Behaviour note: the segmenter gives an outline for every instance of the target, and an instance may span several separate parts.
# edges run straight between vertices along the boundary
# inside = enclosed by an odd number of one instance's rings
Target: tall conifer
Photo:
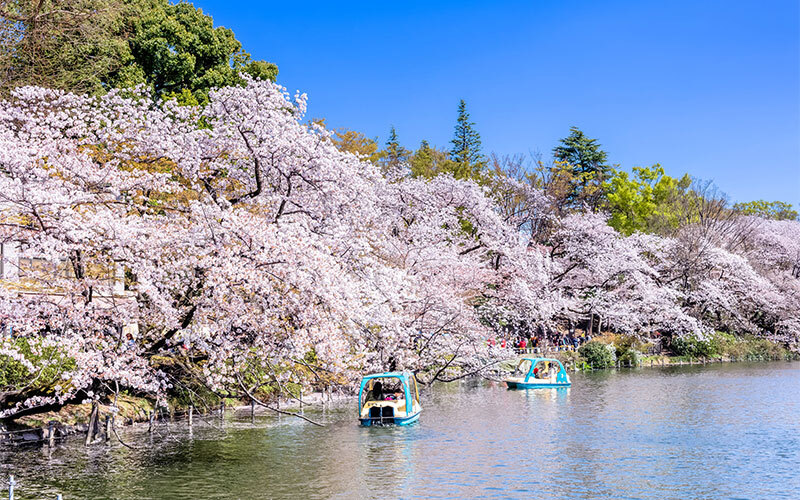
[[[454,176],[459,179],[468,178],[472,178],[476,179],[480,177],[486,165],[486,160],[481,151],[481,144],[480,135],[474,128],[475,123],[470,121],[469,114],[466,109],[466,102],[462,99],[459,104],[457,122],[455,128],[454,138],[450,141],[452,145],[450,152],[451,159],[456,165]]]

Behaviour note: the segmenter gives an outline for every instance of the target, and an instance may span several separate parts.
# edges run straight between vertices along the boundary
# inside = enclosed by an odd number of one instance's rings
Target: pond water
[[[17,475],[17,499],[50,498],[61,492],[65,499],[136,499],[399,498],[638,498],[642,499],[729,498],[765,499],[800,498],[800,363],[728,364],[572,374],[572,388],[508,391],[499,383],[474,380],[440,385],[424,391],[422,420],[408,427],[362,428],[356,425],[355,402],[324,412],[305,412],[329,425],[321,429],[291,417],[260,417],[252,427],[248,416],[229,417],[223,428],[197,424],[192,431],[173,424],[171,437],[151,438],[141,430],[126,430],[122,437],[138,448],[94,446],[86,450],[78,438],[51,450],[34,449],[0,452],[3,476]]]

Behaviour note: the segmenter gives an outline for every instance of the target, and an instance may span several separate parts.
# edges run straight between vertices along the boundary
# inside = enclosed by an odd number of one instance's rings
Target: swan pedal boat
[[[412,373],[405,371],[400,372],[389,372],[367,375],[361,381],[359,392],[359,421],[362,426],[394,425],[403,426],[416,422],[419,418],[422,408],[419,402],[419,393],[416,379]]]
[[[523,357],[519,362],[513,376],[503,379],[509,389],[527,389],[571,387],[571,382],[562,363],[558,359],[550,358]]]

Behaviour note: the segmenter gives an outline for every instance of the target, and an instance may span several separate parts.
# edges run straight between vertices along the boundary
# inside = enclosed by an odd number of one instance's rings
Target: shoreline
[[[69,405],[58,412],[50,412],[23,418],[21,422],[12,422],[11,426],[0,424],[0,447],[10,448],[36,446],[51,447],[62,441],[78,437],[85,439],[89,426],[88,420],[93,406],[88,404]],[[121,442],[116,433],[118,429],[160,425],[172,423],[189,426],[189,407],[174,407],[170,412],[163,409],[155,410],[146,398],[121,397],[116,408],[109,404],[98,404],[98,424],[88,446]],[[520,353],[500,364],[513,363],[523,356],[545,356],[560,359],[568,371],[595,371],[643,368],[656,368],[745,362],[760,363],[783,361],[796,361],[800,358],[742,359],[726,356],[695,358],[691,357],[659,355],[643,357],[637,364],[626,362],[602,368],[576,362],[574,350],[542,353]],[[315,391],[301,398],[282,398],[274,402],[276,409],[292,413],[309,408],[323,408],[354,400],[356,396],[342,391],[330,392]],[[229,414],[239,418],[246,417],[281,416],[272,409],[256,404],[245,405],[240,403],[229,406],[222,404],[217,408],[207,407],[205,412],[193,411],[191,418],[205,421],[212,418],[223,419]],[[507,370],[501,370],[494,373],[499,375]]]

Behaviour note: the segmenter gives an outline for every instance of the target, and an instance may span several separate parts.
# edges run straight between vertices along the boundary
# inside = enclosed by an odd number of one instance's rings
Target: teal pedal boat
[[[397,425],[402,426],[418,421],[422,408],[419,401],[419,393],[416,379],[412,373],[405,371],[400,372],[389,372],[367,375],[361,381],[359,392],[359,421],[362,426]]]
[[[523,357],[519,362],[513,375],[503,380],[509,389],[528,389],[569,387],[571,382],[562,363],[558,360],[553,358]]]

